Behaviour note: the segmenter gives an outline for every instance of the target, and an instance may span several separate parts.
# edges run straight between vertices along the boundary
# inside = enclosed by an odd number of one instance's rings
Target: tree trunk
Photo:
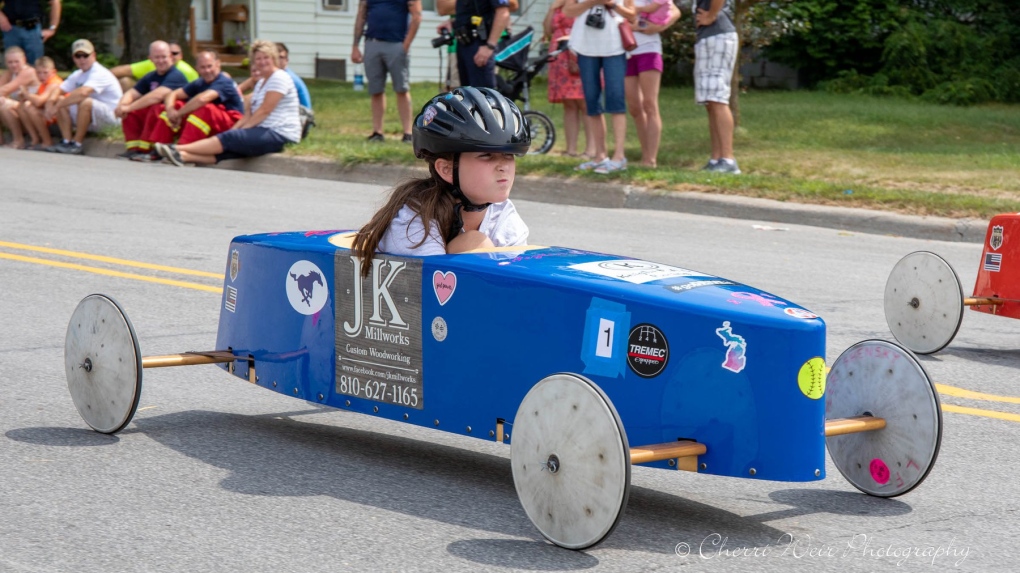
[[[152,41],[161,40],[180,43],[183,49],[187,47],[186,36],[188,29],[188,17],[191,0],[119,0],[121,19],[125,48],[122,61],[131,62],[147,59],[149,45]]]

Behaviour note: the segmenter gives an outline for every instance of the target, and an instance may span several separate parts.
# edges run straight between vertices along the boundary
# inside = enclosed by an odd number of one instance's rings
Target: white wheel
[[[828,452],[838,469],[852,485],[867,494],[882,497],[893,497],[909,492],[926,478],[938,456],[942,432],[942,418],[939,398],[933,383],[922,366],[910,352],[893,343],[879,340],[866,340],[850,346],[834,363],[827,379],[826,396],[826,419],[834,419],[870,415],[885,419],[886,427],[880,430],[826,437]]]
[[[72,315],[65,337],[65,369],[69,392],[79,413],[87,424],[98,432],[111,434],[119,431],[129,423],[136,411],[141,391],[142,363],[137,337],[129,320],[117,303],[104,295],[93,294],[83,299]]]
[[[885,316],[890,329],[897,341],[911,350],[920,354],[930,354],[940,350],[950,343],[958,331],[963,318],[964,307],[962,286],[959,279],[951,265],[941,257],[931,252],[919,251],[907,255],[896,264],[887,281],[884,298]]]
[[[595,384],[583,377],[570,374],[555,374],[537,383],[524,398],[515,417],[511,442],[511,457],[515,487],[527,515],[543,535],[554,544],[571,549],[582,549],[597,544],[610,534],[622,516],[629,494],[630,468],[630,451],[621,421],[611,402]]]

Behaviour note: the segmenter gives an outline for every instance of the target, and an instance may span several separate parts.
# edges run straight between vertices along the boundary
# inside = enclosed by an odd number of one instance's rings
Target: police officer
[[[510,0],[437,0],[437,12],[441,15],[454,14],[453,33],[457,40],[457,49],[458,69],[461,85],[467,86],[496,88],[496,80],[494,56],[499,38],[507,27],[510,19]]]
[[[43,43],[54,35],[59,24],[61,15],[61,0],[49,0],[50,4],[49,25],[43,29],[43,13],[40,0],[0,0],[0,28],[5,48],[19,46],[25,51],[27,60],[30,66],[39,58],[44,55]]]

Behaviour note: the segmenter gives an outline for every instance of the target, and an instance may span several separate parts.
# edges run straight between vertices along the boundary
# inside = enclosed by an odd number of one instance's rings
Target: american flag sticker
[[[225,306],[226,310],[231,312],[235,312],[238,292],[236,288],[228,286],[226,295]]]
[[[986,271],[995,272],[999,272],[1001,267],[1002,253],[985,253],[983,268]]]

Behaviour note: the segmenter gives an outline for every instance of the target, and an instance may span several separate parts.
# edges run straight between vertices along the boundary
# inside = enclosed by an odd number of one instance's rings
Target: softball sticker
[[[877,484],[884,485],[888,483],[890,479],[890,471],[886,463],[879,458],[875,458],[870,462],[869,469],[872,477]]]
[[[808,398],[818,400],[824,395],[825,387],[825,376],[826,376],[824,359],[820,357],[816,357],[810,359],[804,363],[800,369],[798,376],[798,384],[800,389]]]

